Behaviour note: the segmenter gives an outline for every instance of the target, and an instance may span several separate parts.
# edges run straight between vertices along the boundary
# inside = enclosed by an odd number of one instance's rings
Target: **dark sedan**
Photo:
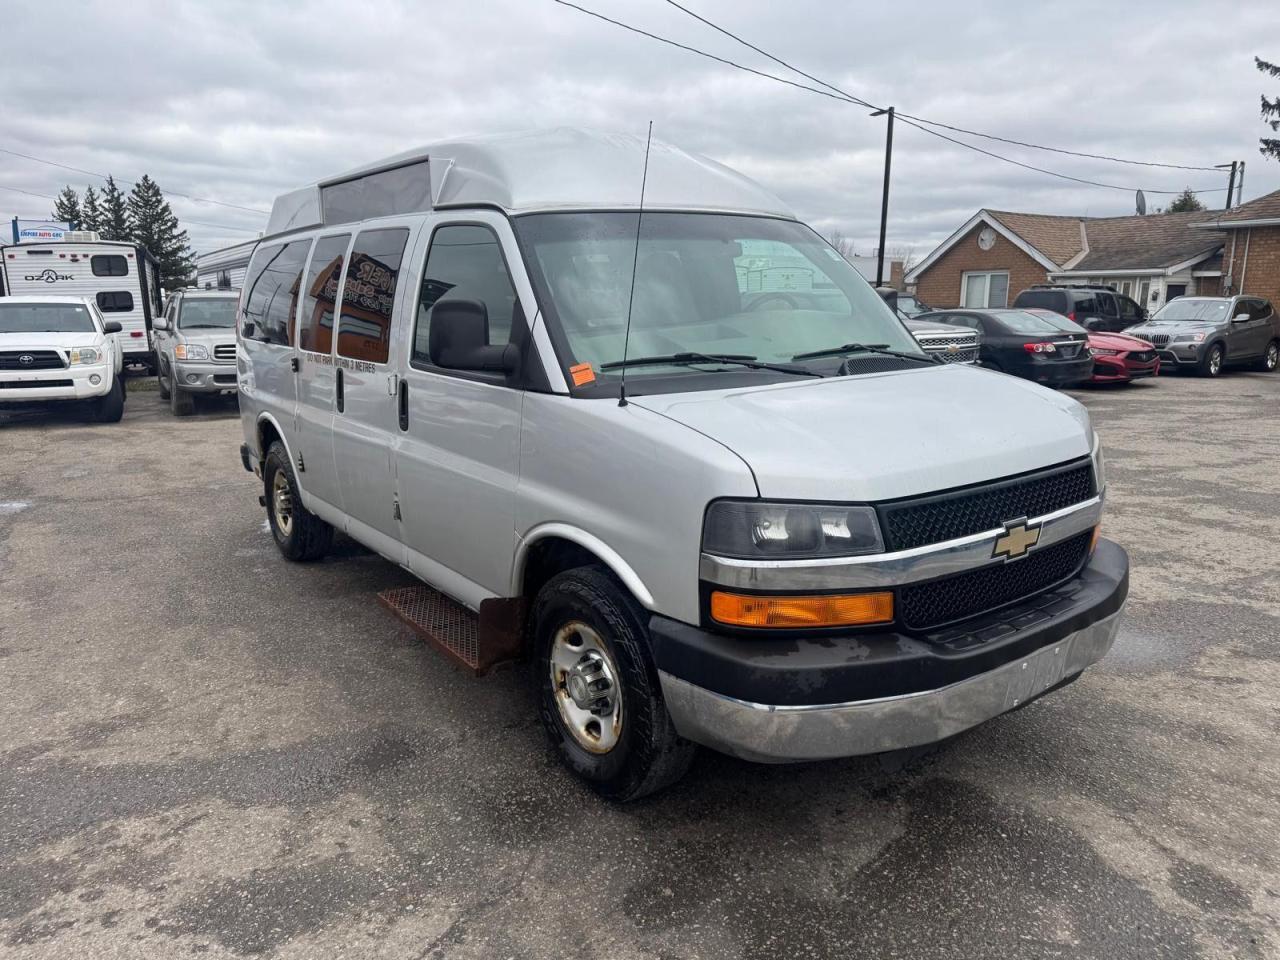
[[[935,311],[915,318],[920,321],[941,322],[977,330],[981,335],[980,361],[983,366],[1048,385],[1063,386],[1090,380],[1093,372],[1093,359],[1089,351],[1085,332],[1068,333],[1042,317],[1017,309],[958,309]]]

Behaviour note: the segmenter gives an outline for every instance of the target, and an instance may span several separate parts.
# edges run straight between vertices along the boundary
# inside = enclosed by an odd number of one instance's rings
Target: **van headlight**
[[[95,364],[101,362],[103,358],[103,352],[95,348],[86,347],[72,349],[69,353],[69,363],[72,365],[82,365]]]
[[[884,545],[875,510],[871,507],[850,505],[721,500],[710,504],[704,518],[703,551],[730,558],[753,559],[763,558],[796,559],[849,556],[883,552]]]

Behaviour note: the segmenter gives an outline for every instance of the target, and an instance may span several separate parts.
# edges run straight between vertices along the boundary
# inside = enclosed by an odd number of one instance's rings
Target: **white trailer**
[[[105,320],[119,322],[122,329],[115,337],[124,362],[145,364],[150,369],[154,360],[151,336],[152,320],[159,313],[161,300],[158,263],[145,247],[131,242],[101,240],[92,232],[71,232],[60,242],[27,242],[0,246],[0,296],[79,296],[95,301]]]
[[[196,256],[197,286],[202,289],[210,288],[238,290],[242,288],[250,258],[257,243],[256,239]]]

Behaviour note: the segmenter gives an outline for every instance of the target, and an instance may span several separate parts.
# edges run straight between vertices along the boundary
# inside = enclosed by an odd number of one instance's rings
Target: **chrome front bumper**
[[[1100,660],[1114,644],[1122,610],[1019,659],[942,688],[886,698],[845,703],[787,706],[753,703],[718,694],[661,671],[659,675],[667,708],[680,735],[716,750],[756,762],[795,762],[877,753],[937,742],[1019,707]]]

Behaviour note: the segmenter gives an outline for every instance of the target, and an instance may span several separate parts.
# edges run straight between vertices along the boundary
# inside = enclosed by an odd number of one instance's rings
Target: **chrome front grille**
[[[215,361],[228,362],[233,362],[236,358],[236,348],[235,344],[218,344],[213,349],[213,357]]]
[[[1151,343],[1156,347],[1165,347],[1169,343],[1170,335],[1166,334],[1155,334],[1144,337],[1147,341]]]
[[[977,334],[962,333],[955,335],[938,335],[922,334],[916,337],[917,341],[927,354],[935,356],[948,363],[976,363],[979,353]]]

